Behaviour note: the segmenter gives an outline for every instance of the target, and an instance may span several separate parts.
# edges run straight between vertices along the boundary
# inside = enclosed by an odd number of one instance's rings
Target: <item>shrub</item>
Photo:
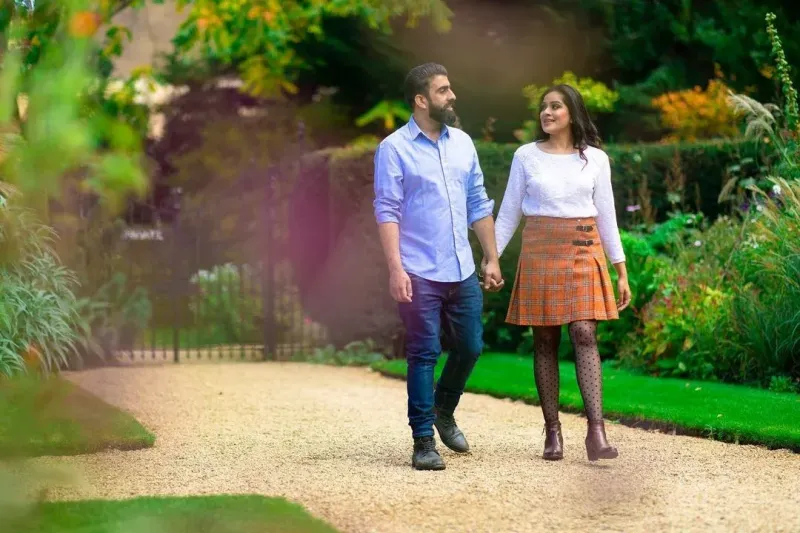
[[[741,267],[741,275],[735,282],[736,288],[730,315],[725,323],[726,334],[720,341],[736,364],[738,377],[742,380],[755,380],[766,386],[774,375],[787,375],[796,379],[800,378],[800,245],[797,238],[800,233],[800,185],[797,181],[775,180],[782,193],[773,198],[760,192],[762,202],[757,210],[736,260]]]
[[[767,29],[778,74],[778,80],[784,99],[782,106],[760,103],[744,95],[730,94],[729,103],[744,116],[747,124],[746,136],[773,145],[774,159],[765,179],[760,181],[731,179],[725,189],[738,188],[747,216],[740,232],[739,246],[728,263],[733,267],[724,269],[723,275],[731,275],[734,289],[729,312],[724,318],[724,335],[720,336],[721,351],[732,363],[732,369],[722,378],[740,381],[756,381],[759,385],[781,388],[784,380],[800,381],[800,273],[800,247],[796,238],[800,232],[800,186],[796,180],[800,175],[798,164],[798,118],[797,93],[793,86],[783,48],[774,26],[775,14],[769,13],[766,17]]]
[[[4,204],[0,209],[0,374],[13,375],[31,370],[47,373],[66,367],[71,356],[77,353],[77,348],[89,337],[89,325],[81,315],[82,303],[76,297],[77,280],[74,273],[61,265],[51,246],[54,236],[51,229],[37,221],[33,213],[18,206],[12,201],[3,196]]]
[[[719,195],[721,202],[732,199],[740,201],[744,221],[722,217],[707,230],[688,234],[696,246],[687,245],[687,239],[668,239],[668,246],[674,254],[673,268],[664,271],[658,293],[649,304],[638,335],[629,337],[621,353],[622,362],[654,372],[706,379],[751,383],[783,391],[796,389],[794,382],[800,382],[800,250],[797,239],[800,234],[800,186],[794,178],[798,178],[797,121],[797,96],[787,72],[788,68],[779,39],[772,24],[775,17],[770,14],[767,18],[768,31],[780,75],[779,79],[786,101],[783,106],[760,103],[746,96],[729,92],[727,104],[746,119],[745,137],[773,146],[770,160],[766,167],[747,157],[730,167],[731,175]],[[756,176],[741,176],[741,168],[746,161],[757,169]]]
[[[800,375],[800,283],[800,248],[795,237],[800,230],[800,184],[783,180],[778,183],[782,194],[771,197],[754,187],[754,193],[762,197],[753,214],[743,221],[737,218],[721,217],[709,227],[689,227],[669,240],[670,245],[664,250],[672,254],[655,277],[659,288],[642,313],[636,331],[625,339],[620,350],[620,359],[623,364],[655,374],[724,381],[778,387],[782,379],[797,380]]]
[[[383,353],[377,350],[375,343],[370,339],[363,341],[354,341],[347,344],[339,351],[332,345],[328,345],[324,347],[319,347],[310,352],[302,352],[297,354],[292,357],[293,361],[313,363],[314,364],[326,364],[336,366],[368,366],[380,361],[387,360]]]
[[[634,368],[643,369],[655,375],[694,377],[700,379],[712,379],[716,370],[708,356],[714,356],[708,350],[714,348],[714,326],[724,310],[725,298],[729,295],[706,284],[695,286],[702,274],[689,277],[681,276],[677,282],[663,285],[657,297],[647,304],[641,316],[641,322],[635,334],[630,335],[620,348],[619,357],[622,364]]]
[[[665,93],[653,99],[653,105],[660,111],[662,124],[672,132],[663,140],[667,142],[684,141],[692,141],[720,137],[734,137],[738,135],[739,131],[734,119],[734,111],[727,101],[729,88],[720,79],[710,80],[706,89],[697,86],[691,89]]]
[[[45,374],[67,367],[69,357],[75,353],[87,326],[83,321],[79,311],[79,304],[73,292],[77,282],[74,274],[60,265],[52,254],[24,259],[17,267],[0,269],[0,336],[0,373],[11,375],[29,370],[39,370]]]
[[[128,286],[128,277],[117,271],[108,282],[104,284],[88,298],[82,299],[81,315],[90,326],[90,334],[80,355],[70,361],[70,367],[83,369],[102,365],[108,362],[105,356],[127,348],[132,350],[136,337],[145,330],[151,318],[153,306],[145,289],[140,287],[130,290]]]
[[[717,327],[725,315],[731,295],[728,291],[721,290],[699,280],[706,277],[713,277],[708,269],[699,269],[697,274],[690,277],[680,277],[677,283],[665,285],[661,296],[651,301],[642,317],[642,340],[638,357],[648,365],[648,369],[659,375],[689,377],[708,380],[715,378],[726,369],[719,368],[717,336]],[[627,353],[623,348],[621,352],[623,362]]]
[[[297,287],[292,283],[290,265],[285,262],[275,267],[274,293],[264,294],[268,287],[262,286],[262,276],[259,269],[246,265],[239,266],[231,264],[218,265],[208,270],[199,270],[190,280],[199,290],[189,303],[199,335],[198,342],[205,344],[222,343],[260,343],[263,339],[263,318],[267,312],[264,308],[264,297],[271,298],[273,307],[270,319],[272,323],[272,331],[278,343],[291,343],[299,341],[315,341],[324,339],[325,332],[305,318]]]
[[[657,288],[657,275],[669,266],[664,258],[656,254],[656,250],[650,239],[645,234],[621,231],[621,238],[626,257],[626,264],[632,297],[629,309],[622,311],[618,320],[602,322],[598,325],[598,347],[602,358],[607,359],[616,357],[619,348],[627,337],[635,330],[642,320],[641,316],[646,304],[650,301]],[[608,266],[612,281],[615,287],[618,279],[616,271],[609,262]]]
[[[256,321],[261,312],[260,287],[254,287],[259,278],[255,277],[248,266],[239,267],[231,264],[213,266],[210,270],[199,270],[189,281],[198,288],[189,305],[201,337],[198,342],[237,343],[256,343],[260,337],[260,325]]]

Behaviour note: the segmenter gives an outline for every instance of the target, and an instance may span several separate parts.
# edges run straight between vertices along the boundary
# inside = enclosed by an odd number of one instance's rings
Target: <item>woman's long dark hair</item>
[[[583,99],[579,91],[567,84],[559,84],[549,88],[544,92],[540,101],[540,109],[546,95],[553,92],[557,92],[562,95],[564,102],[568,109],[572,122],[570,126],[573,140],[573,147],[579,150],[581,159],[588,163],[584,150],[590,146],[600,149],[601,141],[598,131],[587,110]],[[541,122],[539,120],[537,135],[539,140],[549,140],[550,135],[544,132]]]

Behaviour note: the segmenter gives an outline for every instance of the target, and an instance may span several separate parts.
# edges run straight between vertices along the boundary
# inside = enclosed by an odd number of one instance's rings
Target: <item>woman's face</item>
[[[540,108],[540,121],[542,126],[542,130],[549,135],[557,134],[570,127],[570,122],[571,118],[568,108],[564,102],[563,96],[556,90],[545,95]]]

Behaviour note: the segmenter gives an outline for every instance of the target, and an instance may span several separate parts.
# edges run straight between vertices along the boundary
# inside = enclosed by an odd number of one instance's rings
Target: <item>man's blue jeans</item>
[[[477,275],[473,275],[461,282],[437,282],[410,275],[412,286],[412,302],[399,304],[399,311],[406,330],[406,353],[408,368],[407,386],[408,396],[408,417],[413,437],[433,436],[434,406],[443,413],[452,414],[458,404],[466,383],[483,348],[482,308],[484,299]],[[434,370],[442,350],[440,335],[443,327],[450,341],[451,349],[439,380],[434,391]]]

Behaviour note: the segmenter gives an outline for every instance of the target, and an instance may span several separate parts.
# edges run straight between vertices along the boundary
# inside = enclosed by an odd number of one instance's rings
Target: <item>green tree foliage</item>
[[[584,26],[600,31],[604,38],[597,45],[595,63],[600,66],[593,76],[615,84],[620,93],[620,102],[615,113],[599,121],[606,140],[614,142],[624,140],[656,141],[668,133],[661,126],[658,115],[651,106],[652,99],[664,93],[706,86],[718,70],[724,73],[724,83],[735,91],[748,94],[761,101],[773,101],[778,97],[769,35],[764,25],[765,15],[769,12],[775,13],[774,27],[783,35],[787,60],[792,64],[800,60],[800,27],[793,23],[800,15],[800,4],[777,0],[754,2],[747,0],[666,0],[655,2],[648,0],[633,0],[622,2],[603,0],[571,0],[559,6],[559,13],[568,13]]]
[[[112,102],[106,98],[107,78],[102,75],[100,66],[121,52],[124,29],[110,26],[104,39],[96,39],[96,33],[101,24],[112,17],[120,8],[133,2],[101,2],[101,11],[93,11],[94,4],[86,0],[41,0],[32,11],[29,3],[5,10],[0,18],[0,47],[2,51],[0,70],[0,129],[7,134],[0,170],[0,179],[16,185],[24,197],[40,199],[59,195],[65,177],[79,173],[81,189],[97,194],[104,201],[116,204],[126,193],[143,191],[147,183],[140,164],[142,126],[146,123],[146,115],[134,112],[137,106],[130,100],[118,99]]]
[[[67,187],[76,184],[81,191],[95,194],[108,207],[120,206],[128,194],[144,192],[147,182],[141,166],[141,134],[136,125],[136,116],[126,114],[126,100],[118,99],[112,107],[105,95],[108,79],[101,66],[121,50],[122,29],[112,27],[98,40],[97,30],[123,3],[101,2],[99,11],[91,0],[41,0],[37,3],[21,2],[1,11],[0,22],[0,139],[0,291],[0,374],[10,374],[35,369],[47,373],[66,367],[79,350],[93,349],[91,332],[92,310],[87,308],[88,301],[77,298],[78,275],[62,264],[55,250],[55,230],[41,220],[51,198],[60,198]]]
[[[395,130],[397,118],[406,122],[411,118],[411,113],[406,102],[387,100],[383,100],[359,117],[356,121],[357,126],[362,127],[374,122],[378,121],[383,123],[383,127],[386,132],[390,133]]]
[[[800,15],[799,5],[777,0],[754,2],[747,0],[666,0],[655,2],[648,0],[632,0],[624,2],[611,2],[604,0],[572,0],[573,7],[579,8],[587,20],[602,21],[606,38],[603,49],[611,55],[616,79],[626,85],[641,84],[663,92],[705,84],[707,80],[714,77],[715,63],[732,78],[737,89],[748,87],[769,91],[774,87],[769,81],[770,45],[763,22],[768,11],[776,13],[776,24],[790,46],[786,51],[790,61],[800,58],[800,43],[797,26],[790,23]]]
[[[298,44],[308,38],[324,38],[323,25],[324,19],[333,17],[356,18],[363,21],[371,28],[386,33],[391,31],[390,23],[395,17],[406,16],[408,25],[415,26],[422,17],[427,17],[438,31],[449,30],[452,13],[442,0],[289,0],[285,1],[271,0],[179,0],[179,7],[189,7],[188,16],[174,39],[175,51],[171,59],[178,68],[185,68],[195,65],[198,59],[205,72],[237,72],[245,82],[245,90],[255,96],[277,96],[298,91],[295,82],[300,70],[309,66],[296,51]]]

